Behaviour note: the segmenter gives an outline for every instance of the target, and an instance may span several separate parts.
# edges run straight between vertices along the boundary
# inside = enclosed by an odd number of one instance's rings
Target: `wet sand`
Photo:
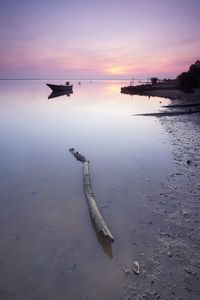
[[[141,300],[164,299],[178,300],[196,299],[200,299],[199,271],[200,269],[200,222],[199,218],[200,208],[200,172],[199,168],[200,162],[199,154],[200,142],[200,114],[187,115],[164,117],[159,119],[171,143],[171,151],[173,162],[171,171],[168,175],[167,181],[163,183],[162,189],[159,193],[159,201],[150,198],[148,203],[149,213],[146,226],[140,227],[138,232],[134,232],[132,237],[134,242],[141,248],[141,272],[139,276],[135,274],[131,273],[126,276],[126,284],[121,299],[137,299]],[[184,94],[178,91],[154,91],[151,96],[167,97],[174,99],[171,104],[178,103],[187,103],[199,100],[199,92],[192,94]],[[139,240],[144,236],[143,243]]]
[[[155,90],[144,92],[143,95],[147,95],[151,97],[155,97],[168,98],[176,102],[176,103],[181,101],[182,102],[191,102],[200,101],[200,88],[198,89],[197,89],[192,93],[185,93],[180,90]]]

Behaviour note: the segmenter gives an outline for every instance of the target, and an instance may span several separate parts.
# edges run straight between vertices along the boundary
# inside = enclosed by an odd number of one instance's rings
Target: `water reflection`
[[[108,240],[103,234],[103,233],[96,230],[96,227],[92,219],[93,218],[89,218],[91,219],[92,226],[95,232],[97,239],[104,251],[108,256],[111,260],[113,258],[113,254],[112,245]]]
[[[145,239],[147,235],[140,235],[142,221],[152,219],[147,194],[151,200],[157,199],[161,181],[165,182],[165,174],[168,174],[168,149],[159,121],[153,118],[133,118],[132,114],[159,111],[161,98],[148,99],[147,97],[122,95],[119,88],[127,82],[81,81],[81,85],[76,81],[72,82],[76,88],[72,101],[65,101],[66,94],[60,101],[47,101],[49,90],[45,85],[45,81],[0,81],[0,142],[1,146],[0,167],[0,211],[1,229],[0,253],[4,261],[1,265],[3,277],[1,278],[0,289],[2,293],[2,299],[9,299],[16,295],[15,299],[23,299],[29,291],[34,299],[58,299],[105,299],[114,300],[119,294],[119,287],[125,278],[120,266],[126,266],[136,254],[141,252],[140,237]],[[99,196],[97,202],[103,216],[115,234],[116,240],[111,247],[92,226],[83,192],[82,177],[78,163],[74,164],[74,158],[66,154],[66,150],[73,144],[90,159],[92,166],[91,172],[94,194]],[[138,243],[134,244],[132,239],[133,229],[138,238]],[[162,100],[162,106],[168,101]]]
[[[66,95],[68,98],[72,93],[73,95],[73,91],[67,91],[69,92],[63,91],[53,91],[48,97],[48,99],[50,99]]]

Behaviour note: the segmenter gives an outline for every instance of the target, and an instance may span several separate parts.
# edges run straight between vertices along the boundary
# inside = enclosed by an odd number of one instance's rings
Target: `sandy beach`
[[[134,274],[128,275],[126,287],[122,299],[137,299],[141,300],[164,299],[175,300],[200,299],[199,277],[200,259],[200,223],[199,219],[200,207],[200,174],[199,167],[200,161],[199,157],[200,137],[200,113],[192,115],[188,114],[180,116],[166,117],[165,116],[159,119],[171,143],[171,152],[173,159],[173,166],[166,182],[164,182],[160,193],[160,201],[157,203],[150,198],[148,204],[153,215],[151,221],[147,223],[149,234],[143,245],[141,254],[142,266],[141,274],[138,276]],[[180,104],[199,101],[200,95],[199,90],[192,94],[186,94],[177,90],[171,91],[156,90],[151,92],[151,96],[166,97],[172,99],[172,104]],[[143,231],[145,234],[146,227]]]

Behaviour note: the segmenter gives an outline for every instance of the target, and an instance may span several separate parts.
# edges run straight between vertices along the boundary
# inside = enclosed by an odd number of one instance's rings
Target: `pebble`
[[[169,251],[168,250],[167,255],[170,257],[172,257],[172,253]]]
[[[125,274],[126,275],[127,275],[131,272],[130,271],[129,269],[124,269],[126,270],[123,270]]]
[[[132,270],[137,274],[139,274],[139,265],[138,261],[134,261],[133,263]]]

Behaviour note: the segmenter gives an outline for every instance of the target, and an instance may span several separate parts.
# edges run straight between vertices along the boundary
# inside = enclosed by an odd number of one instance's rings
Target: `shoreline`
[[[198,217],[200,212],[200,173],[199,171],[200,159],[198,154],[200,145],[200,114],[186,114],[184,115],[170,117],[166,116],[160,119],[161,124],[167,136],[167,139],[171,145],[172,168],[167,177],[166,183],[164,182],[159,195],[159,201],[151,202],[151,208],[153,216],[149,223],[149,232],[151,232],[153,243],[146,240],[145,249],[143,249],[143,268],[139,277],[130,276],[124,294],[124,299],[132,299],[133,294],[138,299],[197,299],[200,292],[199,285],[200,253],[199,254],[200,230],[200,222]],[[142,93],[143,96],[168,98],[174,104],[186,104],[200,102],[200,88],[191,94],[182,92],[178,90],[155,90]],[[168,109],[167,105],[164,109]]]
[[[185,93],[178,89],[170,90],[157,89],[138,93],[142,96],[167,98],[171,100],[171,104],[164,106],[163,118],[159,119],[171,146],[172,167],[167,179],[163,186],[163,190],[160,194],[160,201],[151,203],[155,208],[151,208],[154,213],[148,230],[152,229],[152,239],[154,239],[153,245],[145,240],[147,251],[143,249],[143,264],[145,269],[141,271],[141,275],[130,280],[131,284],[127,285],[127,292],[123,299],[137,295],[137,299],[197,299],[200,292],[199,285],[200,253],[199,255],[200,229],[200,223],[198,217],[200,210],[200,184],[199,180],[200,176],[199,167],[200,163],[199,152],[200,142],[200,113],[195,114],[187,113],[189,103],[191,108],[200,102],[200,89],[196,89],[193,93]],[[187,114],[175,115],[179,105],[183,105],[180,110]],[[174,116],[167,116],[167,112],[173,112]],[[148,265],[152,266],[147,270]]]
[[[167,98],[173,101],[177,101],[178,102],[182,101],[184,102],[188,101],[189,102],[196,101],[200,101],[200,88],[198,88],[192,93],[185,93],[178,89],[173,89],[175,90],[169,89],[157,89],[140,93],[138,94],[141,95],[151,97],[156,97]]]

